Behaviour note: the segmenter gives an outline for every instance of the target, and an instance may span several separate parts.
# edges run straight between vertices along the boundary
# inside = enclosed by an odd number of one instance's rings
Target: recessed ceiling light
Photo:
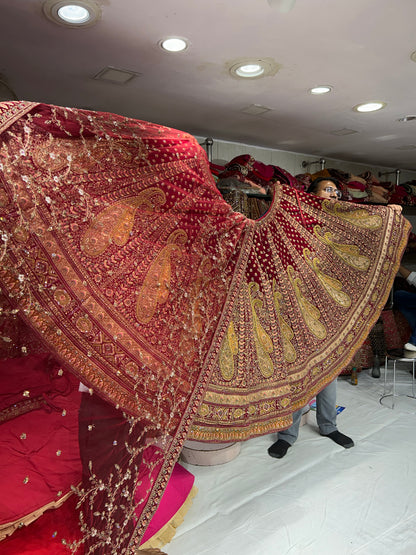
[[[228,65],[228,70],[233,77],[247,79],[254,79],[268,76],[275,75],[280,67],[273,59],[269,58],[260,59],[240,58],[242,59],[235,60]]]
[[[171,37],[164,39],[159,42],[161,48],[169,52],[180,52],[187,49],[189,42],[187,39],[179,37]]]
[[[101,18],[101,7],[93,0],[47,0],[43,5],[43,11],[47,18],[56,23],[69,27],[81,27],[90,26],[96,23]]]
[[[372,102],[360,104],[353,107],[353,110],[362,113],[377,111],[385,107],[387,103],[377,101],[376,102]]]
[[[264,68],[259,64],[246,64],[240,66],[236,69],[236,73],[239,77],[248,78],[258,77],[264,73]]]
[[[416,62],[416,51],[414,51],[410,56],[411,60],[415,62]]]
[[[408,115],[398,119],[398,121],[402,122],[406,122],[415,121],[416,119],[416,115]]]
[[[332,89],[332,87],[328,86],[320,86],[312,88],[309,91],[310,94],[317,95],[325,94],[331,91]]]

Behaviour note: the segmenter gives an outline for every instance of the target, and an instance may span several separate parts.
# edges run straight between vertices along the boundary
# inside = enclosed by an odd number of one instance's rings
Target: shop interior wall
[[[280,167],[294,176],[303,173],[314,173],[320,170],[320,164],[316,163],[306,168],[302,168],[302,162],[314,162],[323,157],[326,161],[325,168],[334,168],[351,174],[358,175],[366,171],[370,172],[382,181],[396,181],[396,169],[400,169],[400,183],[416,180],[416,172],[404,170],[400,168],[385,167],[362,163],[358,163],[340,160],[324,156],[313,156],[301,153],[271,149],[240,143],[213,139],[212,152],[212,162],[221,166],[240,154],[250,154],[257,160],[267,164],[272,164]],[[416,253],[405,255],[403,260],[410,269],[416,271]],[[411,213],[405,210],[404,215],[412,225],[412,231],[416,234],[416,214],[413,208]],[[198,142],[204,146],[206,137],[195,136]],[[393,172],[389,175],[379,177],[379,173]]]
[[[312,165],[307,168],[302,168],[302,161],[313,162],[323,158],[326,160],[325,168],[335,168],[356,175],[368,170],[378,178],[378,172],[394,172],[390,175],[381,177],[380,180],[385,181],[396,181],[395,169],[401,169],[400,182],[402,183],[416,179],[416,172],[403,170],[400,168],[382,167],[363,163],[357,163],[335,159],[325,156],[313,156],[300,153],[264,148],[246,144],[213,139],[212,152],[212,161],[220,165],[226,163],[236,156],[244,154],[250,154],[257,160],[267,164],[272,164],[281,167],[293,175],[309,172],[314,173],[320,170],[320,163]],[[195,136],[200,144],[204,143],[206,137]]]

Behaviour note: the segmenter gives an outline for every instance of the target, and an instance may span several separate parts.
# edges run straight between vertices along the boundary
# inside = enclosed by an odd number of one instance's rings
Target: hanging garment
[[[345,367],[369,332],[384,306],[411,227],[396,211],[386,207],[358,207],[352,204],[319,199],[285,185],[275,187],[272,204],[266,215],[255,221],[233,211],[223,200],[211,176],[205,153],[190,135],[168,128],[111,114],[24,102],[0,103],[0,198],[2,237],[0,281],[6,304],[2,317],[21,319],[54,358],[88,387],[92,397],[80,435],[80,450],[84,450],[84,481],[78,491],[81,504],[80,519],[86,553],[132,553],[137,547],[163,493],[186,436],[211,441],[243,440],[290,426],[292,412],[304,405]],[[133,488],[144,474],[151,477],[142,498],[134,500]],[[95,456],[107,440],[112,447],[107,461]],[[15,348],[24,354],[30,352],[31,338]],[[115,437],[104,433],[102,424],[108,417]],[[24,336],[5,337],[6,343],[18,343]],[[96,396],[108,404],[108,412],[94,400]],[[145,452],[151,447],[157,455],[149,459]]]

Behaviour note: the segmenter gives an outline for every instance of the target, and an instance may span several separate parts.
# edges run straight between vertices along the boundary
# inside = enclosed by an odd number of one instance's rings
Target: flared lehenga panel
[[[244,217],[233,213],[214,187],[204,153],[195,140],[186,133],[113,115],[21,102],[1,104],[0,118],[1,144],[0,148],[2,248],[1,283],[4,296],[5,351],[23,356],[39,343],[89,388],[81,415],[80,448],[84,464],[84,481],[80,492],[81,520],[86,552],[120,553],[136,548],[166,486],[207,381],[217,326],[247,224]],[[145,472],[151,477],[146,494],[134,501],[133,486]],[[112,422],[111,432],[106,439],[102,423]],[[146,450],[154,447],[158,456],[146,457]],[[36,341],[26,336],[29,329],[36,334]],[[96,395],[107,402],[108,407],[96,402]],[[108,451],[109,457],[104,461],[102,453]]]
[[[246,258],[241,285],[231,290],[228,298],[230,313],[217,364],[211,376],[210,383],[190,432],[191,439],[203,441],[241,441],[291,426],[291,413],[303,406],[337,376],[347,366],[377,320],[389,294],[402,252],[406,244],[408,227],[399,213],[390,207],[358,206],[351,203],[324,200],[285,186],[276,188],[274,202],[268,213],[257,221],[249,236],[250,248],[241,252]]]
[[[285,186],[276,186],[272,206],[264,217],[255,221],[233,211],[223,200],[212,179],[204,152],[190,135],[172,129],[111,114],[21,102],[0,104],[0,197],[2,240],[0,279],[5,305],[3,316],[22,320],[44,347],[64,367],[76,375],[92,394],[84,393],[80,438],[84,480],[79,492],[84,553],[129,553],[135,551],[165,488],[185,438],[191,436],[212,441],[240,440],[290,426],[291,413],[334,378],[350,359],[381,311],[407,239],[409,224],[392,209],[324,202]],[[15,339],[4,334],[6,343],[24,340],[9,352],[30,353],[32,344],[25,334]],[[144,494],[135,501],[132,492],[143,475],[152,476]],[[111,421],[114,438],[105,437],[105,420]],[[156,457],[145,456],[150,448]]]

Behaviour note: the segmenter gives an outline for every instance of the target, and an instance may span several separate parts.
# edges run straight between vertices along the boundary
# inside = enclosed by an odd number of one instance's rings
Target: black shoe
[[[338,431],[337,429],[329,434],[321,434],[322,436],[327,437],[331,439],[336,443],[341,446],[347,449],[353,447],[354,443],[352,439]]]
[[[280,439],[279,439],[268,449],[268,453],[271,457],[278,458],[278,459],[282,458],[286,455],[287,451],[291,446],[287,441]]]

